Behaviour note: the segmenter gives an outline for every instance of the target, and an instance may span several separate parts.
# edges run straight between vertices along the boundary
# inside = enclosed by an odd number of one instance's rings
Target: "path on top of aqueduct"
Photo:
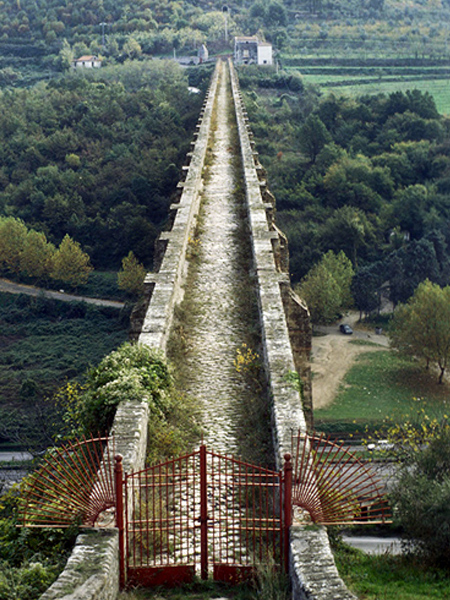
[[[185,297],[189,318],[184,330],[188,350],[182,369],[185,375],[184,390],[202,402],[205,443],[216,452],[235,455],[259,464],[273,462],[270,427],[270,415],[261,410],[261,385],[253,373],[252,365],[244,372],[238,372],[235,362],[238,352],[254,356],[258,349],[259,337],[257,329],[258,317],[254,282],[251,272],[251,253],[244,213],[240,165],[239,145],[235,135],[236,127],[231,94],[228,68],[223,64],[221,69],[214,114],[208,147],[207,168],[200,212],[198,232],[190,244],[199,257],[191,265],[186,286]],[[268,458],[269,447],[272,455]]]

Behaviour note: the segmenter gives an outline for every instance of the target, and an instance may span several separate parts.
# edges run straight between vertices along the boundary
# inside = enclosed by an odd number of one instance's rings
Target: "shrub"
[[[169,391],[172,386],[172,379],[168,367],[160,353],[143,345],[132,345],[126,342],[117,350],[112,352],[102,360],[98,366],[90,371],[87,380],[87,389],[82,400],[81,420],[85,430],[94,433],[108,431],[112,424],[117,406],[123,400],[141,400],[145,398],[149,404],[152,419],[161,420],[167,415],[171,402]]]
[[[411,550],[421,555],[428,562],[439,567],[448,568],[450,564],[450,427],[446,419],[441,425],[434,422],[426,423],[415,433],[408,427],[401,448],[403,461],[391,493],[391,498],[397,519],[402,526],[407,544]]]
[[[65,529],[43,529],[34,530],[16,527],[16,507],[18,497],[14,489],[2,496],[2,502],[0,506],[0,600],[37,600],[42,594],[53,582],[66,561],[78,533],[77,528]]]

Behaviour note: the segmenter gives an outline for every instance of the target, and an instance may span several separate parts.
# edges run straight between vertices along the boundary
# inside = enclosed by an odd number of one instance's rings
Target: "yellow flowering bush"
[[[259,355],[255,352],[244,342],[239,349],[238,347],[236,351],[236,356],[234,360],[234,364],[235,368],[238,373],[247,373],[252,375],[256,375],[259,371],[260,364],[259,359]]]

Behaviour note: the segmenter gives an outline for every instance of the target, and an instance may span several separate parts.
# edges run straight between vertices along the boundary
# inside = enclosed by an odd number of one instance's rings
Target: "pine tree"
[[[144,288],[144,280],[146,273],[146,269],[136,258],[133,252],[131,250],[127,256],[122,261],[122,269],[118,274],[118,284],[119,288],[124,290],[133,295],[138,295],[142,293]]]
[[[90,262],[90,258],[88,254],[82,251],[79,243],[73,240],[66,234],[52,260],[51,278],[65,282],[74,287],[87,282],[90,273],[93,269]]]

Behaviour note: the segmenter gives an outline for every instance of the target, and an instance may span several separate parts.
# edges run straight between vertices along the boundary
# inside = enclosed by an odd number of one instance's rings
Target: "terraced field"
[[[389,94],[396,91],[405,91],[411,89],[416,89],[422,92],[428,92],[434,97],[437,108],[441,114],[450,115],[450,67],[446,65],[438,66],[393,66],[386,63],[386,66],[358,66],[338,65],[325,67],[312,65],[302,66],[290,66],[286,69],[300,71],[305,82],[317,85],[323,88],[324,93],[330,92],[353,96],[382,93]]]

